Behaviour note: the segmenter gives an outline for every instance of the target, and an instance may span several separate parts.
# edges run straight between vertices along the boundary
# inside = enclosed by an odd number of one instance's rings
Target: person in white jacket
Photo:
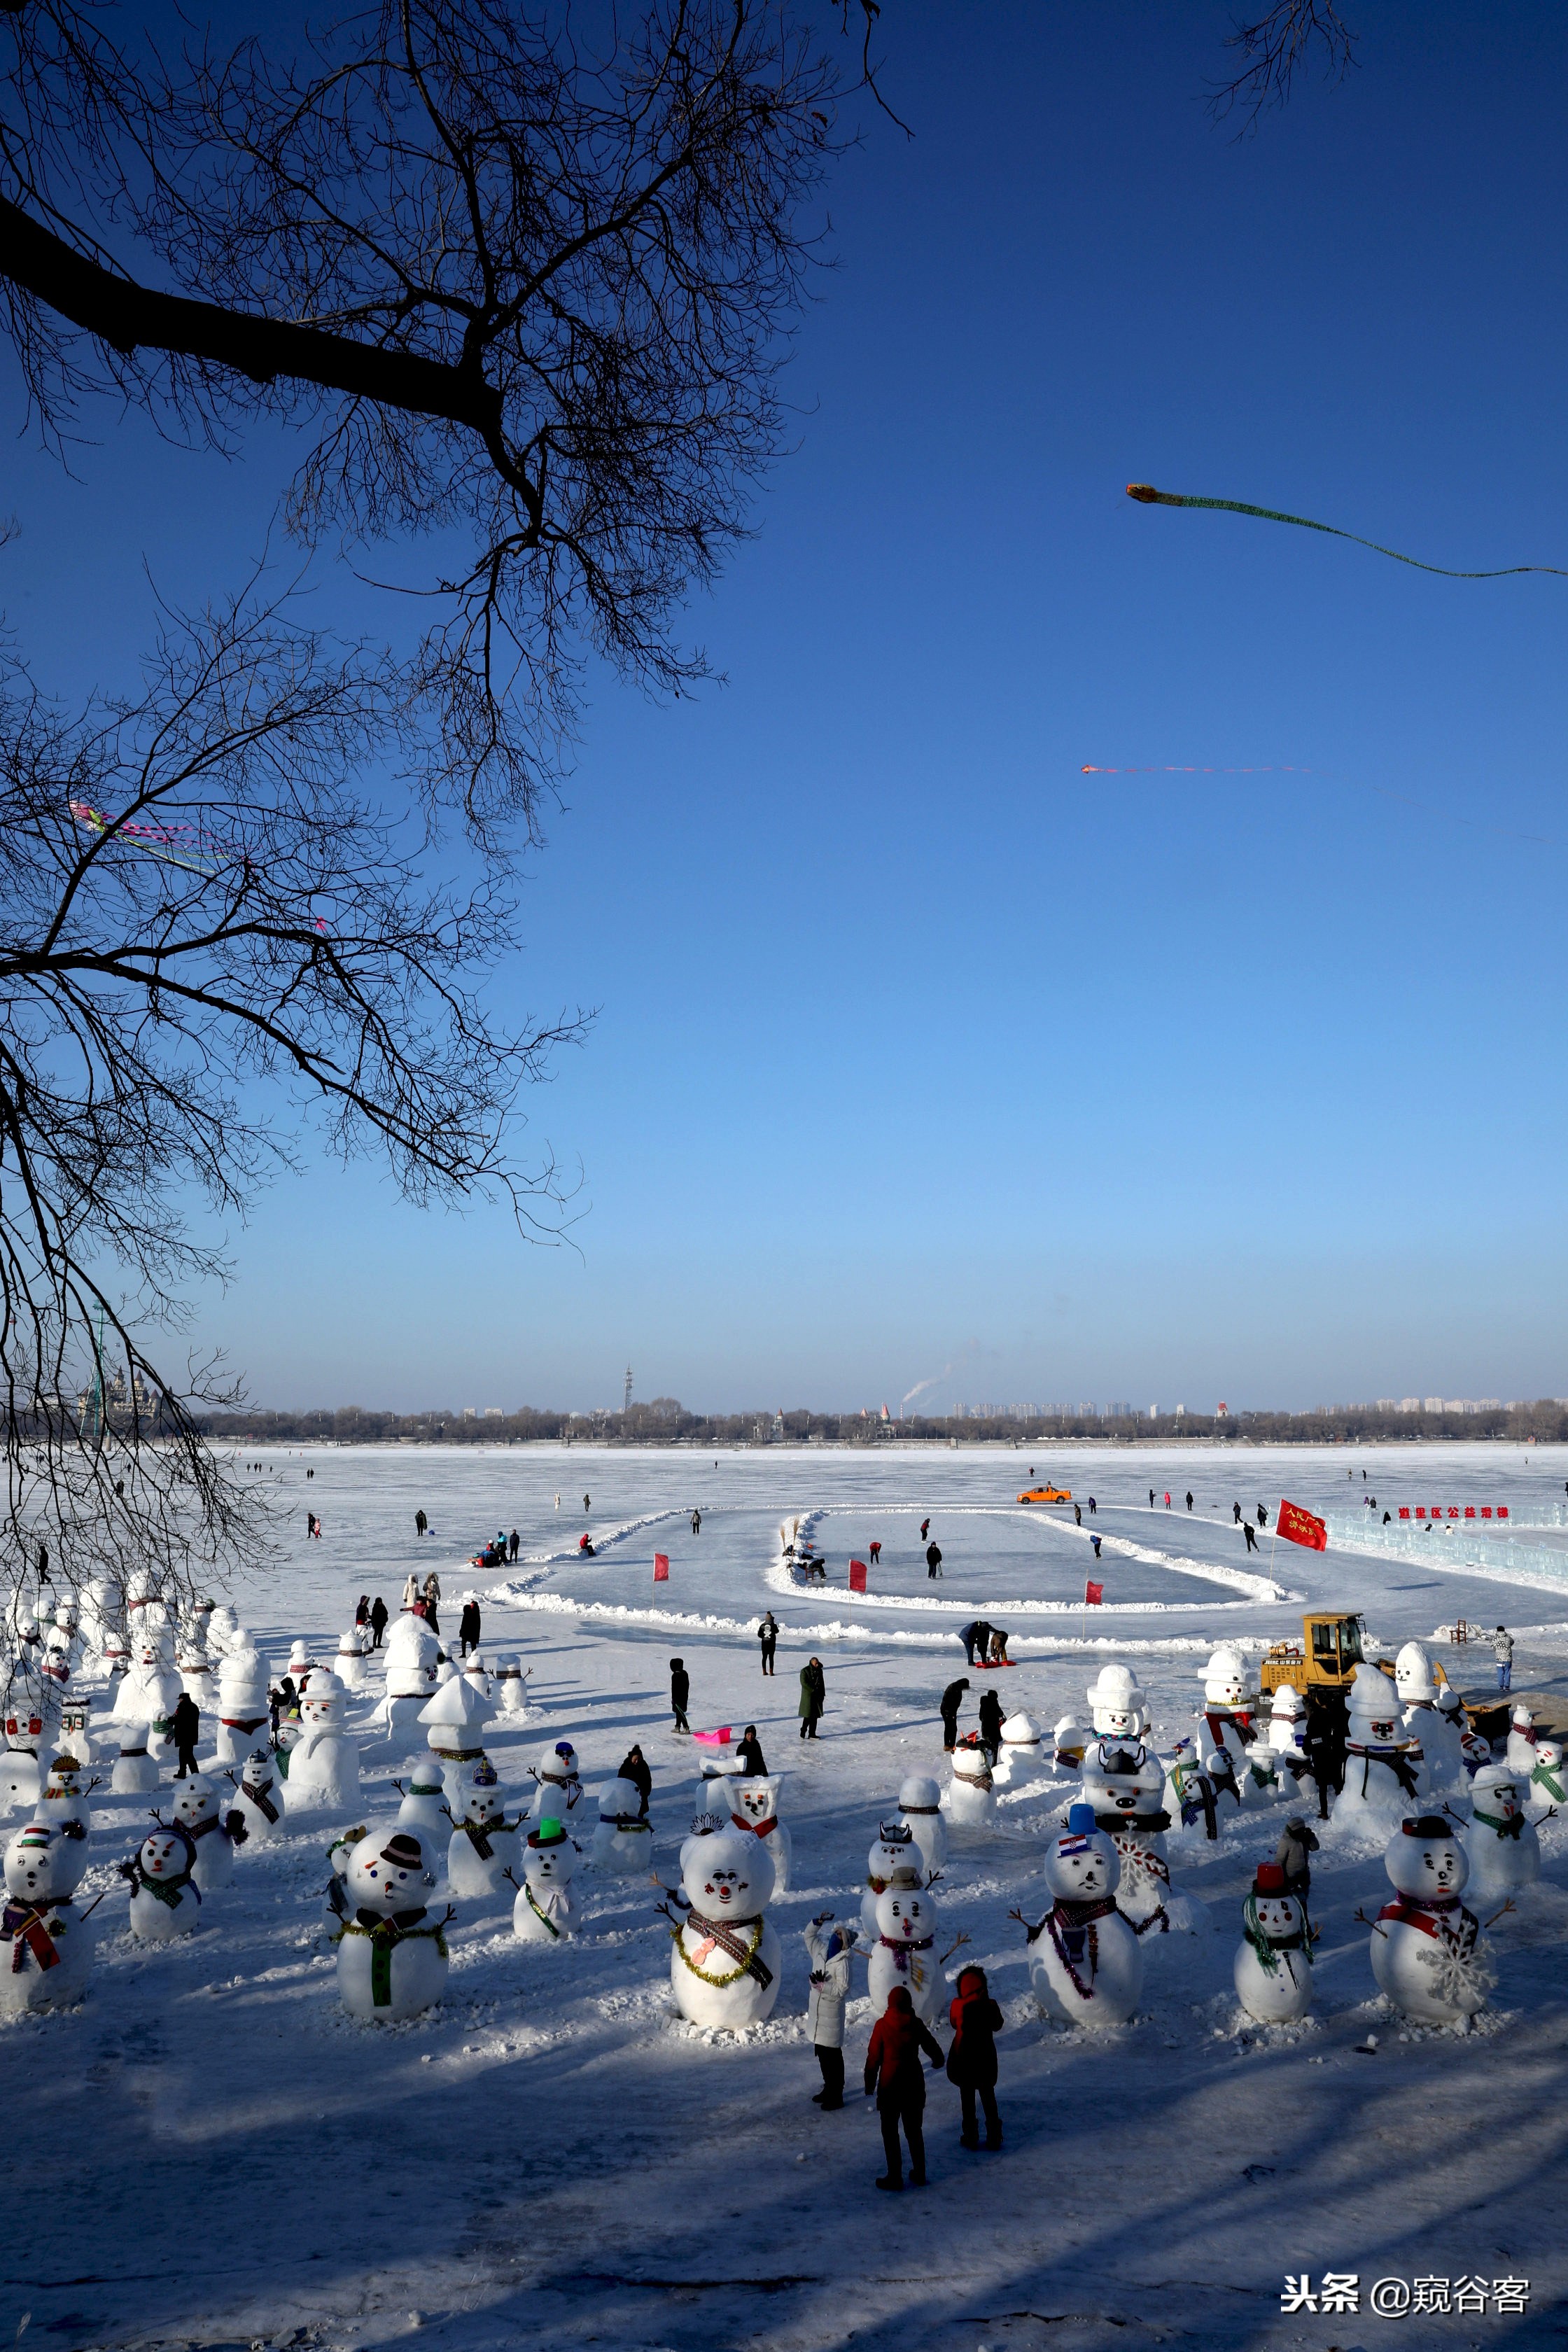
[[[843,2046],[845,2008],[849,1990],[850,1957],[856,1947],[858,1928],[854,1923],[837,1924],[831,1912],[823,1912],[802,1933],[811,1964],[807,2020],[824,2084],[813,2099],[825,2112],[842,2108],[845,2075]]]

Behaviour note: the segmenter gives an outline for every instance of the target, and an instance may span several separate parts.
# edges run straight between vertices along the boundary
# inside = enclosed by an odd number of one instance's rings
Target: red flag
[[[1099,1605],[1102,1603],[1104,1588],[1102,1583],[1086,1580],[1085,1605]]]
[[[654,1581],[668,1580],[669,1573],[669,1563],[668,1555],[657,1551],[654,1558]]]
[[[848,1589],[852,1591],[864,1593],[867,1589],[868,1568],[866,1562],[853,1558],[849,1562],[848,1576]]]
[[[1327,1549],[1326,1522],[1282,1497],[1279,1505],[1276,1526],[1278,1534],[1291,1542],[1321,1551]]]

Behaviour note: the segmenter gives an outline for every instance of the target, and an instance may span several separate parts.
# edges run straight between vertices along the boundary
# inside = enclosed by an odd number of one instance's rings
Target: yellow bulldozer
[[[1271,1646],[1260,1664],[1260,1687],[1265,1695],[1289,1684],[1310,1698],[1314,1693],[1347,1691],[1356,1667],[1363,1662],[1363,1619],[1359,1612],[1314,1612],[1303,1616],[1303,1642],[1281,1642]]]

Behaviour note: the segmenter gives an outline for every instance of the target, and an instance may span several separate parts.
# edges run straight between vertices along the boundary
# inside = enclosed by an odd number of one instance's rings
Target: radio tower
[[[625,1376],[624,1402],[623,1412],[629,1412],[633,1392],[633,1370],[628,1363]]]

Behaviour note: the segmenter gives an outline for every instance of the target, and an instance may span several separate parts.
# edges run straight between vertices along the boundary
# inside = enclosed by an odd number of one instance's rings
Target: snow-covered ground
[[[1010,1629],[1004,1700],[1048,1724],[1076,1706],[1102,1658],[1124,1654],[1152,1694],[1160,1746],[1189,1727],[1215,1641],[1263,1647],[1315,1606],[1361,1607],[1384,1646],[1461,1618],[1515,1630],[1515,1685],[1568,1691],[1568,1459],[1557,1449],[1428,1446],[1284,1451],[779,1449],[712,1456],[557,1448],[302,1450],[270,1456],[261,1474],[298,1512],[275,1574],[233,1599],[268,1656],[337,1636],[362,1589],[396,1602],[409,1566],[439,1568],[452,1633],[470,1550],[499,1527],[521,1532],[518,1566],[483,1577],[486,1651],[517,1651],[531,1672],[531,1720],[486,1742],[510,1791],[545,1739],[573,1738],[591,1791],[637,1738],[654,1768],[655,1864],[669,1877],[693,1806],[694,1749],[669,1729],[668,1658],[686,1658],[696,1727],[755,1721],[795,1838],[795,1885],[773,1906],[785,1967],[773,2019],[743,2043],[705,2041],[678,2021],[652,1887],[578,1874],[583,1931],[563,1949],[517,1944],[502,1902],[459,1912],[446,2002],[401,2028],[355,2026],[342,2012],[320,1924],[326,1829],[240,1856],[233,1891],[210,1896],[195,1937],[151,1949],[131,1942],[115,1864],[134,1846],[148,1800],[99,1798],[89,1896],[108,1886],[92,1989],[79,2010],[0,2031],[0,2095],[12,2119],[2,2337],[20,2326],[65,2347],[143,2343],[377,2345],[417,2332],[461,2352],[519,2343],[723,2352],[733,2347],[1016,2347],[1550,2345],[1568,2338],[1557,2171],[1568,2129],[1563,1958],[1568,1924],[1568,1823],[1543,1830],[1544,1883],[1493,1930],[1499,1984],[1479,2035],[1415,2034],[1377,2000],[1358,1909],[1385,1899],[1379,1850],[1331,1826],[1312,1884],[1321,1938],[1316,2012],[1299,2029],[1249,2025],[1231,1991],[1242,1896],[1283,1814],[1249,1814],[1216,1846],[1173,1839],[1173,1875],[1208,1906],[1211,1934],[1151,1939],[1140,2019],[1102,2037],[1047,2027],[1031,2001],[1015,1905],[1040,1916],[1039,1840],[1075,1791],[1051,1770],[1005,1794],[994,1832],[956,1833],[939,1902],[1002,2000],[1000,2155],[959,2148],[956,2092],[931,2078],[926,2191],[877,2196],[881,2146],[868,2104],[824,2116],[805,2021],[806,1919],[857,1908],[868,1842],[906,1772],[942,1769],[936,1695],[963,1663],[956,1629],[977,1612]],[[1232,1513],[1282,1496],[1345,1518],[1373,1548],[1247,1554]],[[1432,1533],[1405,1555],[1375,1549],[1383,1507],[1508,1505],[1507,1535]],[[365,1741],[363,1819],[389,1825],[412,1740],[368,1727],[380,1681],[353,1710]],[[1374,2281],[1486,2282],[1486,2307],[1384,2319],[1367,2307]],[[798,1591],[776,1567],[778,1520],[807,1513],[830,1568],[826,1590]],[[1281,2313],[1286,2274],[1355,2273],[1360,2310]],[[825,1664],[828,1711],[815,1748],[796,1739],[797,1670],[814,1652]],[[1093,1519],[1016,1507],[1031,1468],[1097,1500]],[[768,1606],[783,1626],[775,1680],[762,1679],[754,1627]],[[1438,1650],[1461,1687],[1492,1680],[1490,1654]],[[845,1564],[880,1538],[869,1593],[849,1594]],[[852,2095],[870,2020],[863,1997],[849,2016]],[[1498,2311],[1496,2282],[1530,2281],[1524,2316]],[[930,1516],[946,1576],[928,1580],[918,1524]],[[1081,1608],[1085,1574],[1104,1583],[1105,1607]]]

